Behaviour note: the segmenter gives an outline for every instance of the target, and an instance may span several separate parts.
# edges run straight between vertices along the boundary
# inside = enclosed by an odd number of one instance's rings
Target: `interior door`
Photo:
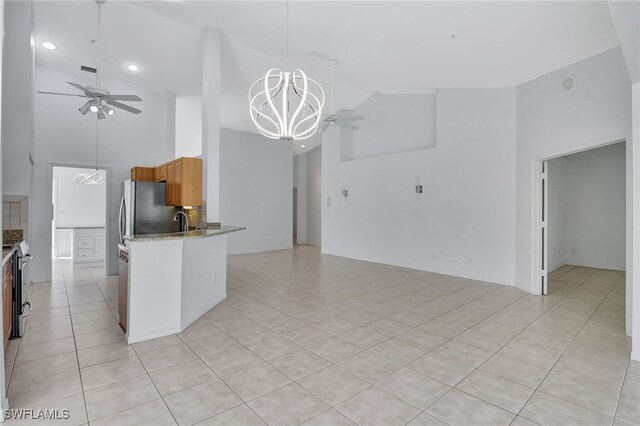
[[[547,242],[548,240],[547,235],[548,231],[547,227],[548,213],[548,161],[541,161],[540,185],[541,205],[540,218],[540,224],[541,242],[540,246],[541,252],[540,261],[540,273],[542,290],[541,291],[543,295],[548,295],[547,258]]]

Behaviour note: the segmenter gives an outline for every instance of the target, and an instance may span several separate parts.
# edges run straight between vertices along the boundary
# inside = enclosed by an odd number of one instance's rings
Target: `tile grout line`
[[[88,406],[85,393],[83,379],[80,367],[79,359],[74,326],[73,320],[73,316],[71,314],[71,307],[69,303],[69,296],[66,282],[66,276],[63,269],[63,275],[65,282],[65,293],[67,297],[67,304],[71,326],[72,331],[72,335],[75,351],[76,361],[78,368],[78,376],[79,376],[85,412],[86,419],[88,425],[91,422],[88,411]]]
[[[517,415],[518,417],[536,392],[540,392],[550,396],[564,401],[598,414],[603,414],[596,411],[570,401],[567,401],[563,399],[539,390],[540,385],[543,383],[565,353],[585,326],[593,316],[594,314],[604,301],[611,293],[615,287],[615,283],[607,294],[595,308],[591,314],[583,324],[579,331],[574,336],[571,341],[542,380],[535,389],[535,391],[523,406]],[[563,300],[567,297],[575,292],[587,282],[591,278],[597,273],[597,268],[594,272],[572,291],[560,300]],[[530,420],[529,418],[522,416],[528,420]]]
[[[463,378],[459,381],[446,392],[442,395],[428,407],[422,413],[430,414],[426,412],[430,407],[434,405],[447,394],[453,389],[457,390],[480,400],[504,411],[513,414],[515,414],[503,408],[496,405],[477,396],[469,394],[460,389],[456,388],[456,386],[476,371],[490,359],[497,354],[499,350],[490,357]],[[557,301],[542,313],[533,321],[528,325],[532,324],[546,314],[551,309],[579,288],[582,284],[579,285],[570,292]],[[521,331],[512,338],[504,345],[503,345],[501,349],[503,348],[519,336],[522,332],[526,331],[528,327]],[[512,423],[519,416],[521,411],[526,405],[531,398],[530,396],[529,398],[518,412],[510,423]],[[496,313],[497,313],[520,300],[520,298],[505,307]],[[496,375],[496,376],[501,378],[521,385],[526,386],[500,376]],[[531,365],[525,361],[515,360]],[[537,391],[537,387],[532,394],[533,395]],[[512,358],[507,355],[502,355],[510,358]],[[438,418],[439,421],[444,421]],[[528,386],[528,388],[533,389]],[[526,297],[526,295],[522,297]]]

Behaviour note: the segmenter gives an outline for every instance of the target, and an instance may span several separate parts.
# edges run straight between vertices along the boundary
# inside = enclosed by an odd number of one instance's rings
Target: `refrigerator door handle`
[[[122,197],[119,213],[119,234],[120,244],[124,244],[124,235],[125,231],[123,228],[123,224],[125,205],[125,197]]]

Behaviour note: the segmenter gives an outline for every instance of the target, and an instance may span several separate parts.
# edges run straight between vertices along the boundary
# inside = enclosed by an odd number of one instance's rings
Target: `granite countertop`
[[[224,225],[219,228],[213,229],[213,228],[193,230],[186,232],[165,233],[155,234],[147,234],[128,236],[123,237],[130,242],[144,242],[153,241],[200,238],[208,238],[243,230],[247,228],[240,226]]]
[[[14,248],[8,249],[3,249],[2,252],[2,265],[4,265],[9,259],[15,250],[16,250],[15,247]]]

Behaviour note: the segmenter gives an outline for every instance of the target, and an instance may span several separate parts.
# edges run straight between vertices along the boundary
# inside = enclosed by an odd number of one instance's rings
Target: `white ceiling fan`
[[[104,119],[108,116],[112,116],[116,113],[112,106],[137,115],[143,111],[120,102],[118,101],[126,101],[141,102],[142,100],[138,95],[112,95],[108,89],[101,87],[99,78],[100,68],[99,63],[100,59],[101,17],[101,5],[106,0],[96,0],[98,8],[98,33],[96,42],[97,46],[96,71],[96,86],[89,85],[85,86],[72,82],[66,82],[70,85],[82,91],[84,94],[74,94],[43,91],[38,91],[39,94],[70,96],[75,96],[90,99],[78,109],[84,116],[90,111],[97,114],[98,119]]]
[[[322,123],[319,127],[319,131],[322,132],[333,126],[339,126],[354,131],[360,128],[352,123],[366,119],[359,115],[347,115],[342,112],[344,111],[336,111],[323,117]],[[338,60],[336,60],[316,51],[310,52],[311,55],[325,59],[331,64],[331,111],[334,111],[333,103],[334,97],[334,70]]]

